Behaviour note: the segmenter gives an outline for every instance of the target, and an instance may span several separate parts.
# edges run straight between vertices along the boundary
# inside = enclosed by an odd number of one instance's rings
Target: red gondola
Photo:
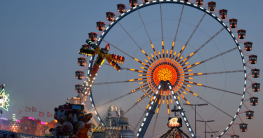
[[[124,13],[125,11],[126,6],[123,4],[118,4],[117,7],[118,12],[120,13]]]
[[[259,92],[260,90],[260,83],[253,83],[252,86],[252,91],[255,92]]]
[[[114,16],[116,15],[112,12],[107,12],[106,15],[106,19],[109,21],[114,21]]]
[[[196,5],[203,5],[203,0],[196,0]]]
[[[94,42],[97,41],[97,34],[93,32],[92,32],[88,34],[89,36],[89,40]]]
[[[75,86],[75,92],[79,93],[83,92],[84,88],[85,87],[79,84],[78,84],[76,85]]]
[[[231,28],[236,28],[237,26],[237,22],[238,20],[233,18],[231,19],[229,19],[230,27]]]
[[[105,23],[100,21],[95,23],[97,24],[97,30],[102,31],[106,30],[105,29]]]
[[[251,97],[250,100],[250,105],[253,106],[257,106],[258,104],[258,97]]]
[[[243,29],[237,31],[238,33],[238,38],[241,39],[245,39],[246,31],[247,30],[241,30]]]
[[[208,10],[211,11],[215,11],[216,7],[216,2],[210,1],[212,2],[208,2]]]
[[[242,132],[246,132],[247,130],[247,124],[246,123],[243,123],[239,124],[239,125],[241,133]]]
[[[252,74],[253,79],[254,78],[258,78],[259,76],[260,70],[258,69],[253,69],[251,70]]]
[[[75,73],[76,79],[82,80],[83,78],[84,80],[84,72],[82,71],[76,71]]]
[[[244,45],[246,51],[252,51],[252,47],[253,43],[251,42],[245,42]]]
[[[248,110],[250,111],[246,111],[246,118],[249,119],[253,119],[254,111]]]
[[[256,64],[257,62],[257,56],[255,55],[251,55],[250,54],[249,59],[250,64]]]
[[[81,58],[78,58],[78,65],[81,66],[86,66],[87,65],[86,61],[88,60],[84,58],[79,57]]]
[[[113,54],[112,55],[112,60],[117,63],[123,64],[125,60],[126,59],[122,56],[117,55]]]
[[[150,2],[150,0],[143,0],[143,3]]]
[[[129,0],[129,3],[131,7],[136,7],[137,5],[137,0]]]
[[[220,18],[222,19],[226,19],[227,17],[227,10],[225,9],[221,9],[220,11],[219,9]]]

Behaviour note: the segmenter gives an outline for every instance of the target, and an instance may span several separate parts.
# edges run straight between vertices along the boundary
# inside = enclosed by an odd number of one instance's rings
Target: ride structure
[[[88,69],[86,77],[84,71],[79,70],[76,74],[76,79],[85,79],[83,84],[76,85],[76,92],[81,92],[90,97],[91,104],[97,118],[102,126],[106,125],[104,121],[100,116],[97,109],[105,105],[142,90],[145,93],[123,114],[126,114],[147,97],[150,97],[149,103],[146,108],[138,123],[133,129],[138,129],[136,137],[143,137],[150,123],[156,110],[156,116],[153,131],[154,132],[162,100],[167,106],[167,114],[170,116],[169,104],[175,102],[178,109],[182,109],[179,100],[184,100],[187,104],[191,104],[185,95],[189,94],[200,100],[204,101],[213,108],[231,118],[230,121],[222,131],[217,137],[222,137],[226,135],[237,136],[234,130],[234,125],[238,125],[241,132],[247,132],[247,124],[243,122],[240,114],[246,113],[246,119],[253,119],[254,111],[249,109],[245,102],[250,101],[250,106],[256,106],[258,102],[258,97],[256,97],[249,91],[250,87],[254,93],[260,91],[260,84],[251,79],[254,78],[259,78],[260,70],[251,66],[252,64],[256,64],[258,59],[256,55],[251,54],[244,51],[251,51],[253,43],[248,41],[240,40],[246,38],[246,30],[240,29],[236,29],[238,20],[234,18],[227,19],[228,10],[224,9],[216,11],[216,2],[209,2],[204,5],[202,0],[191,1],[187,0],[145,0],[141,3],[136,0],[129,0],[130,9],[123,4],[118,4],[117,9],[120,15],[115,18],[117,14],[110,12],[106,12],[106,19],[111,23],[101,22],[97,22],[97,28],[100,32],[100,37],[96,32],[89,33],[89,39],[85,45],[80,49],[79,53],[87,56],[91,56],[89,60],[89,64],[87,64],[87,60],[79,58],[79,65],[85,66],[84,69]],[[182,8],[174,40],[173,39],[171,50],[165,50],[163,33],[162,10],[161,8],[163,4],[181,4]],[[228,90],[192,81],[196,77],[219,74],[243,73],[244,80],[242,93],[235,92]],[[145,24],[140,13],[140,9],[153,5],[160,5],[161,26],[162,32],[161,51],[156,50],[145,26]],[[130,82],[139,82],[139,86],[131,91],[96,106],[92,93],[92,85],[99,85],[121,83],[128,83]],[[178,53],[174,50],[179,27],[185,6],[194,8],[204,13],[194,30],[186,42],[181,48]],[[149,39],[153,54],[149,54],[149,51],[144,51],[125,29],[119,21],[136,11],[138,11],[141,20]],[[241,97],[241,101],[233,117],[226,111],[196,92],[190,87],[201,87]],[[238,70],[206,72],[192,72],[195,68],[212,60],[231,52],[238,51],[241,58],[242,69]],[[189,54],[184,55],[184,51],[188,46],[191,39],[206,15],[208,15],[218,22],[223,27],[198,48]],[[146,58],[144,61],[138,59],[122,50],[104,39],[107,34],[117,23],[132,40]],[[205,46],[219,35],[224,30],[227,32],[229,37],[233,39],[235,47],[229,49],[204,60],[192,63],[191,64],[190,59],[199,53]],[[118,71],[122,68],[125,71],[138,73],[139,78],[122,81],[99,83],[94,83],[97,73],[106,58],[110,64],[105,64],[112,66]],[[141,65],[140,69],[136,69],[139,67],[130,68],[120,67],[116,62],[122,60],[116,55],[105,53],[99,48],[103,40],[106,44],[105,51],[108,51],[109,45],[126,55]],[[184,112],[180,112],[187,127],[191,137],[196,137]],[[226,134],[230,127],[233,129],[233,134]],[[241,111],[242,104],[246,106],[247,111]],[[245,93],[248,93],[251,98],[245,99]],[[238,117],[242,123],[234,123]],[[95,55],[99,55],[94,64]],[[243,49],[239,44],[244,44]],[[204,119],[198,114],[203,121]],[[236,38],[234,34],[238,34]],[[251,69],[250,72],[247,68]],[[212,132],[211,127],[208,125]]]

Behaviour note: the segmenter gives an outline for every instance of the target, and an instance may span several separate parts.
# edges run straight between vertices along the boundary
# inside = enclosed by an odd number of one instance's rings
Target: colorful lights
[[[203,73],[186,73],[188,72],[192,72],[192,69],[188,69],[201,64],[201,62],[197,62],[191,65],[190,66],[188,61],[187,63],[188,58],[194,55],[194,52],[190,54],[190,56],[186,58],[183,58],[180,51],[177,55],[175,50],[174,52],[173,49],[169,50],[165,50],[163,49],[157,53],[154,48],[153,44],[151,44],[152,48],[153,48],[154,54],[153,54],[149,57],[144,50],[141,49],[142,53],[144,53],[146,56],[145,62],[149,64],[149,66],[142,62],[138,59],[134,58],[135,61],[140,62],[143,66],[139,67],[143,70],[132,69],[128,69],[128,70],[137,72],[141,73],[137,76],[147,76],[147,78],[140,78],[128,80],[131,82],[135,81],[139,81],[139,85],[144,84],[145,84],[145,90],[144,88],[143,92],[147,90],[149,88],[151,89],[156,88],[161,81],[168,81],[170,82],[172,87],[177,89],[175,94],[178,99],[179,100],[183,99],[184,100],[188,103],[190,103],[186,98],[184,95],[187,95],[188,92],[198,97],[198,95],[190,90],[192,86],[190,85],[195,85],[202,86],[202,84],[191,81],[193,78],[189,76],[203,75]],[[169,106],[169,100],[172,104],[173,101],[171,97],[172,97],[170,91],[163,89],[164,90],[160,90],[160,95],[162,95],[163,104],[167,103],[167,106]],[[154,96],[150,94],[148,95],[148,91],[143,97],[147,95],[148,97],[152,97]],[[169,58],[168,57],[169,52],[170,53],[171,57],[173,52],[173,57]],[[142,100],[142,96],[141,98],[136,101],[140,102]],[[182,50],[186,49],[183,45]],[[155,54],[157,59],[155,59],[154,55]],[[149,61],[150,59],[151,63]],[[181,62],[179,61],[182,60]]]
[[[175,68],[170,65],[169,65],[163,64],[165,65],[161,65],[157,67],[156,67],[153,73],[153,80],[156,85],[158,85],[159,84],[161,80],[165,80],[163,81],[169,80],[172,85],[174,85],[177,79],[177,72]]]
[[[0,93],[0,107],[1,107],[7,111],[8,111],[8,106],[9,106],[8,102],[10,101],[9,98],[9,94],[5,94],[5,90],[3,87]]]

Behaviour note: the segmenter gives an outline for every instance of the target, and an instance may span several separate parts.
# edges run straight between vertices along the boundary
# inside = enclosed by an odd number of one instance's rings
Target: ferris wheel
[[[89,33],[89,38],[79,51],[82,57],[78,58],[78,65],[85,67],[75,72],[76,78],[83,81],[74,86],[77,93],[81,93],[91,101],[91,107],[94,111],[97,120],[102,126],[106,125],[101,116],[105,114],[106,109],[112,104],[122,106],[125,115],[130,115],[132,119],[131,125],[136,132],[136,137],[144,137],[145,133],[152,134],[167,125],[167,117],[171,116],[171,105],[175,105],[178,109],[182,109],[180,114],[191,137],[196,137],[192,127],[194,123],[193,116],[196,113],[200,119],[205,122],[210,119],[220,120],[221,122],[206,124],[210,130],[217,129],[222,132],[215,136],[220,137],[228,135],[232,138],[240,137],[235,129],[239,129],[242,133],[247,131],[247,120],[242,119],[244,113],[246,119],[253,119],[254,111],[245,103],[250,101],[250,106],[256,106],[258,102],[258,98],[249,91],[258,92],[261,85],[251,78],[258,78],[260,70],[251,66],[257,63],[257,56],[250,53],[253,43],[248,41],[243,41],[246,36],[246,30],[240,29],[236,29],[238,20],[234,18],[227,19],[228,10],[224,9],[216,11],[216,7],[217,3],[212,1],[204,4],[203,0],[186,0],[182,1],[178,0],[144,0],[140,2],[136,0],[129,0],[129,7],[122,4],[117,4],[117,9],[118,13],[110,12],[106,12],[106,18],[108,22],[96,22],[98,32],[93,32]],[[201,112],[195,112],[184,105],[203,102],[209,105],[206,109],[201,109]],[[187,10],[194,11],[201,17],[190,23],[184,20],[184,14],[187,14]],[[136,21],[140,22],[140,26],[131,27]],[[178,16],[175,20],[163,16]],[[167,22],[176,22],[176,24],[172,23],[171,27],[165,24]],[[151,15],[154,19],[157,15],[159,20],[150,20]],[[180,12],[170,13],[175,9],[180,9]],[[137,12],[137,20],[128,18],[130,17],[135,18],[135,12]],[[201,28],[202,24],[206,27],[204,32]],[[206,31],[214,32],[208,36]],[[150,38],[159,34],[159,38]],[[250,98],[244,98],[247,93]],[[157,10],[160,14],[154,14]],[[106,59],[109,63],[103,63]],[[154,23],[159,25],[153,27]],[[115,29],[116,25],[120,28]],[[144,15],[148,15],[146,19]]]

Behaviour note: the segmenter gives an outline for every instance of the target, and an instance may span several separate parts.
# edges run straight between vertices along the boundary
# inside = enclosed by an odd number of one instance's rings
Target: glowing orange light
[[[156,85],[158,85],[159,84],[161,80],[165,81],[169,80],[172,86],[173,85],[174,85],[177,79],[177,73],[176,69],[169,65],[165,64],[166,65],[161,65],[156,68],[153,73],[153,79]]]

